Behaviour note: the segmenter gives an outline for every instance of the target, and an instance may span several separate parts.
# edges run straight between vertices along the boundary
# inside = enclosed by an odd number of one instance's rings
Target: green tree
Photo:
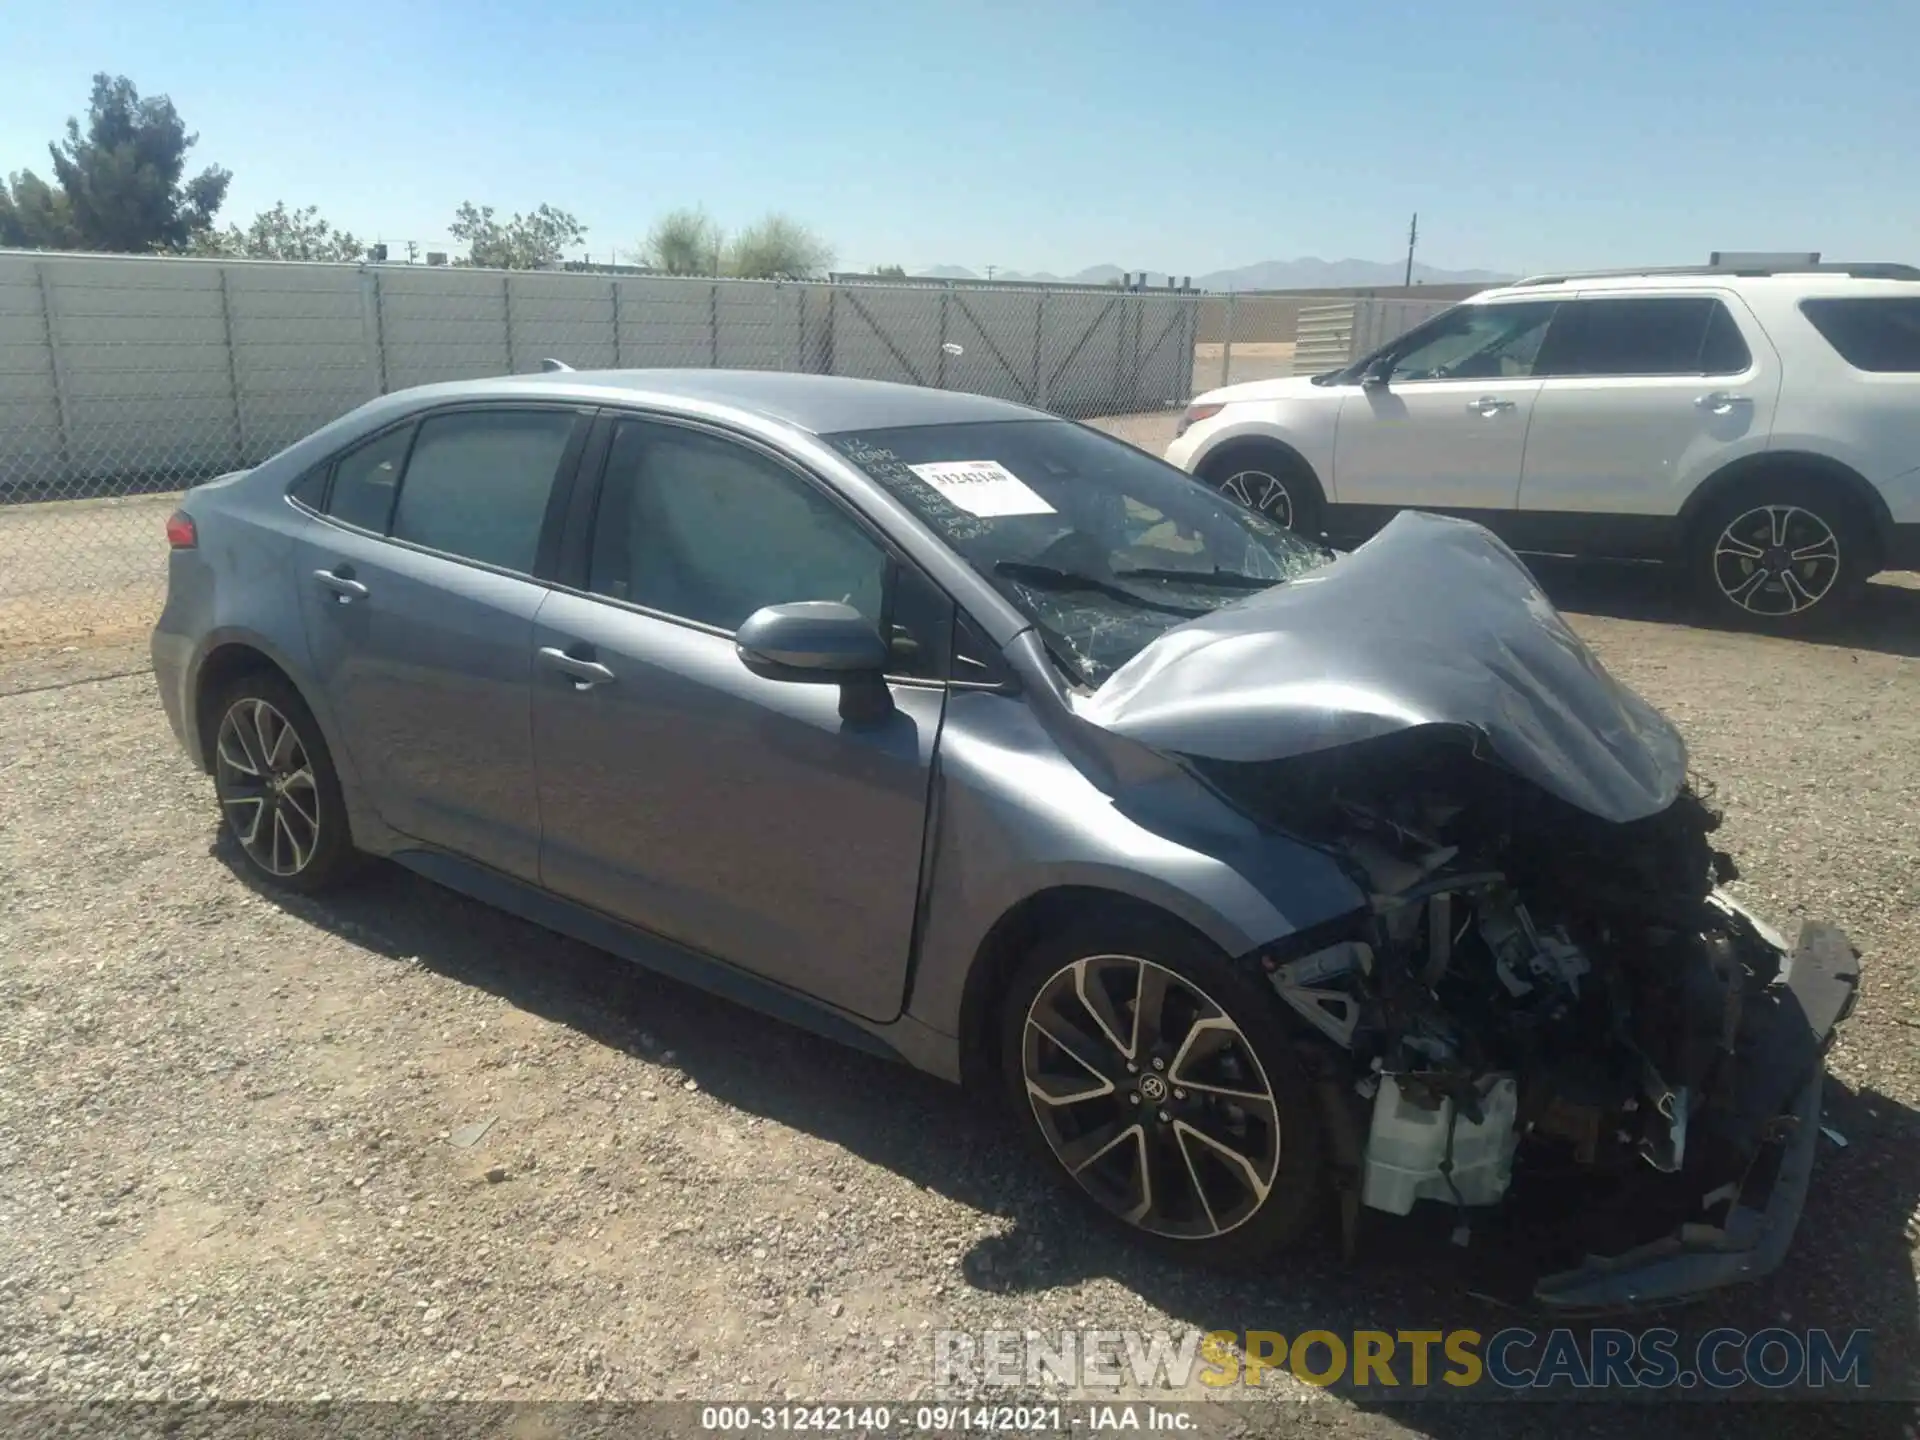
[[[524,216],[516,213],[506,221],[497,220],[492,206],[476,207],[470,202],[462,202],[447,233],[469,246],[468,257],[456,263],[483,268],[531,269],[558,264],[565,250],[580,243],[587,231],[571,213],[543,204]]]
[[[199,137],[188,133],[170,99],[164,95],[142,99],[130,79],[96,73],[84,132],[78,119],[68,119],[65,139],[49,146],[56,178],[70,220],[72,244],[84,248],[127,253],[180,252],[210,228],[231,180],[230,172],[215,165],[184,181],[186,156]],[[12,209],[22,208],[16,191]]]
[[[873,273],[876,278],[897,279],[903,279],[908,278],[904,267],[897,264],[877,266]]]
[[[736,234],[728,250],[727,273],[743,278],[774,279],[802,279],[814,277],[831,266],[835,254],[831,246],[804,225],[782,214],[773,213]]]
[[[676,209],[661,217],[651,228],[640,254],[640,262],[669,275],[696,276],[717,274],[724,246],[723,232],[704,210],[696,207]]]
[[[260,212],[245,230],[231,224],[222,232],[209,231],[194,247],[197,253],[251,258],[302,261],[357,261],[365,258],[367,247],[350,232],[334,229],[328,221],[318,215],[317,205],[291,211],[282,200],[266,211]]]
[[[20,171],[0,185],[0,246],[33,249],[73,249],[78,243],[70,206],[64,191],[49,184],[31,171]]]

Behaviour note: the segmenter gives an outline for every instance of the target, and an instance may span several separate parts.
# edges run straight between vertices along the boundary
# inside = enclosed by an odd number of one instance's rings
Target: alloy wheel
[[[1248,1038],[1218,1004],[1191,982],[1152,961],[1121,955],[1100,955],[1073,960],[1048,979],[1029,1006],[1023,1027],[1021,1067],[1036,1124],[1061,1165],[1097,1203],[1137,1228],[1174,1239],[1203,1240],[1237,1229],[1265,1204],[1279,1169],[1281,1136],[1276,1096]]]
[[[1221,485],[1221,491],[1233,500],[1285,527],[1292,528],[1294,517],[1293,500],[1285,484],[1278,476],[1256,469],[1245,469],[1230,475]]]
[[[292,723],[268,701],[247,696],[233,703],[222,720],[216,740],[217,789],[226,820],[246,853],[269,874],[284,878],[299,874],[311,861],[320,840],[321,810],[318,786],[308,753]]]
[[[1791,504],[1769,504],[1750,509],[1729,522],[1716,542],[1712,560],[1714,581],[1727,601],[1756,616],[1775,617],[1797,614],[1819,603],[1833,587],[1841,571],[1841,548],[1832,527],[1812,512]]]

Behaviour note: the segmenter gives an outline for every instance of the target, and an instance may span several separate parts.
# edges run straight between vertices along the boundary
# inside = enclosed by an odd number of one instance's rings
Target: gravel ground
[[[269,900],[246,886],[216,835],[209,786],[177,753],[146,675],[86,678],[140,663],[134,647],[0,666],[0,1395],[19,1397],[904,1397],[926,1391],[933,1330],[1186,1327],[1299,1330],[1507,1324],[1457,1291],[1419,1227],[1369,1216],[1362,1259],[1348,1267],[1322,1253],[1242,1277],[1205,1274],[1149,1258],[1080,1220],[993,1119],[955,1091],[654,977],[384,866],[325,902]],[[1883,579],[1849,644],[1810,644],[1702,631],[1677,623],[1655,583],[1639,573],[1571,566],[1542,576],[1610,666],[1680,721],[1729,815],[1724,835],[1745,869],[1738,891],[1787,930],[1801,914],[1838,920],[1867,954],[1865,997],[1833,1055],[1828,1121],[1850,1143],[1824,1150],[1800,1236],[1782,1273],[1681,1317],[1685,1325],[1874,1327],[1877,1389],[1913,1383],[1920,1178],[1920,586]],[[1458,1434],[1639,1431],[1645,1420],[1594,1404],[1568,1417],[1516,1404],[1373,1409],[1292,1384],[1267,1388],[1259,1433]],[[1686,1410],[1690,1432],[1912,1432],[1910,1418],[1870,1406]]]

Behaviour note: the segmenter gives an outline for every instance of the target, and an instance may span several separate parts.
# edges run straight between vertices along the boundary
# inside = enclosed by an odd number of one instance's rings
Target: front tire
[[[1693,587],[1707,611],[1721,623],[1788,634],[1834,620],[1857,600],[1874,569],[1872,532],[1850,500],[1829,485],[1794,476],[1779,476],[1744,485],[1707,507],[1690,535],[1688,561]]]
[[[1200,469],[1200,477],[1228,498],[1282,526],[1310,538],[1318,538],[1321,532],[1324,504],[1319,485],[1305,463],[1287,451],[1268,446],[1241,445],[1210,458]]]
[[[1169,919],[1135,915],[1121,921],[1087,916],[1035,947],[1005,993],[1001,1033],[1002,1080],[1021,1125],[1055,1175],[1081,1198],[1146,1241],[1183,1258],[1242,1265],[1298,1241],[1314,1221],[1324,1189],[1323,1141],[1314,1092],[1275,998],[1202,938]]]
[[[213,754],[215,789],[223,827],[236,845],[248,874],[268,886],[304,893],[319,891],[349,874],[359,858],[352,846],[339,778],[324,739],[310,709],[291,684],[274,672],[259,671],[241,676],[223,690],[217,701]]]

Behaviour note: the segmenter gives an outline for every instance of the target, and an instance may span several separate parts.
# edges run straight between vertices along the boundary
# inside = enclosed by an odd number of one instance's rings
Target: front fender
[[[1069,887],[1105,891],[1152,905],[1188,924],[1229,955],[1245,953],[1363,906],[1366,899],[1333,857],[1302,842],[1260,829],[1173,764],[1105,790],[1071,761],[1022,699],[989,693],[963,692],[952,696],[942,731],[922,928],[906,1009],[916,1020],[946,1035],[958,1035],[968,979],[1001,919],[1037,894]]]
[[[1312,470],[1324,493],[1332,494],[1336,407],[1313,407],[1285,400],[1236,404],[1214,420],[1202,422],[1174,441],[1165,458],[1190,473],[1197,473],[1210,458],[1234,446],[1258,443],[1281,446],[1297,455]],[[1326,416],[1307,412],[1321,408],[1330,408]]]

